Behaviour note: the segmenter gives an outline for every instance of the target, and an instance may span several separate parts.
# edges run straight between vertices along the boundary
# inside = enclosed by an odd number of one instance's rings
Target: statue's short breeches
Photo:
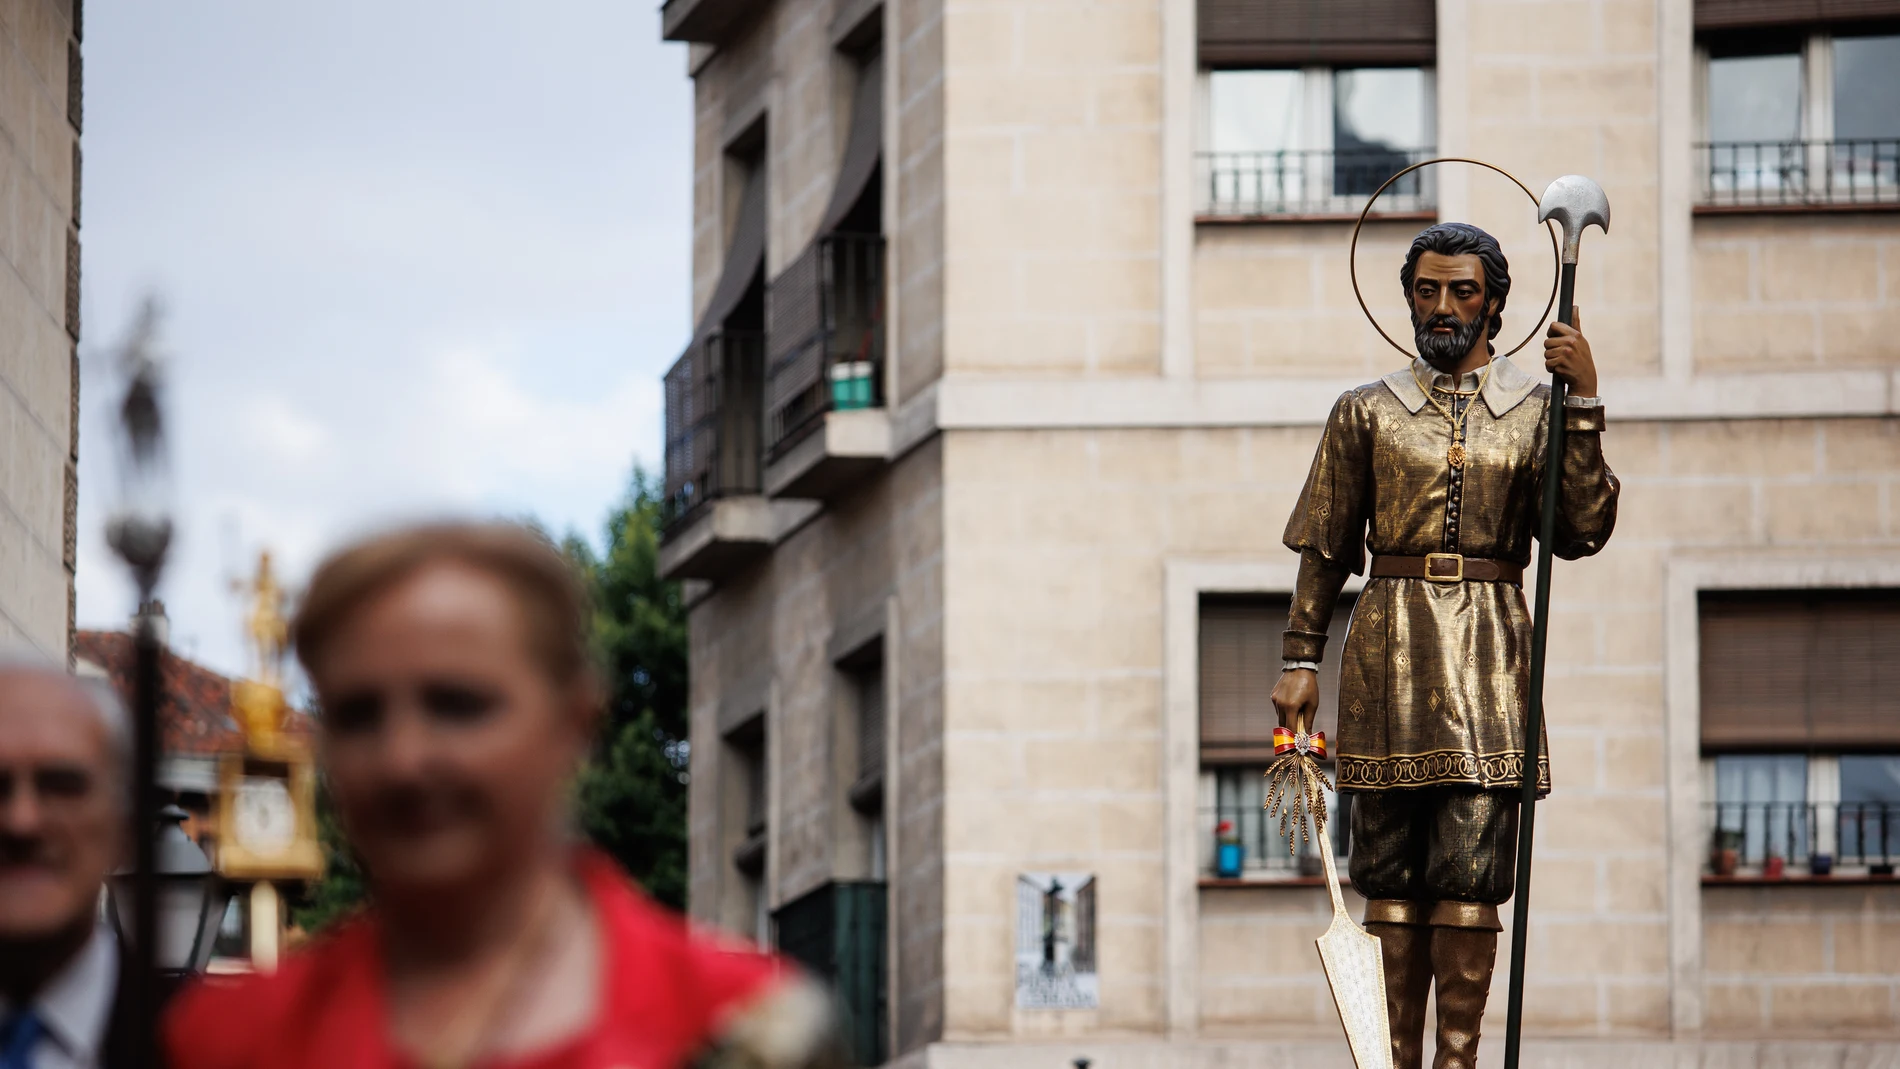
[[[1512,898],[1520,797],[1517,791],[1440,787],[1352,793],[1350,872],[1352,886],[1368,900],[1401,900],[1424,903],[1446,901],[1498,905]]]

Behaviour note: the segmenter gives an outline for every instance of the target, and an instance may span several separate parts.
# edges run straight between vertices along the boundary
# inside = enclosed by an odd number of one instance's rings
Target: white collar
[[[1484,378],[1482,394],[1494,417],[1501,417],[1519,404],[1535,390],[1537,381],[1507,358],[1496,358],[1491,363],[1489,376]],[[1381,380],[1408,411],[1415,414],[1428,402],[1418,383],[1423,381],[1443,389],[1453,389],[1452,376],[1437,370],[1421,358],[1416,358],[1408,368],[1395,371],[1385,376]],[[1464,393],[1477,389],[1481,377],[1478,372],[1469,372],[1461,377],[1455,388]]]
[[[97,927],[82,949],[41,991],[31,1007],[52,1040],[61,1047],[75,1065],[96,1065],[115,999],[120,964],[116,940],[110,931]],[[11,1008],[0,998],[0,1020],[10,1016]]]

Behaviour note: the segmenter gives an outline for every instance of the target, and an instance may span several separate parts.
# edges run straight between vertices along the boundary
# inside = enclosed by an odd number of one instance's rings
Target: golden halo
[[[1363,314],[1384,340],[1408,357],[1416,357],[1417,353],[1401,346],[1388,335],[1371,314],[1361,293],[1356,273],[1356,245],[1360,230],[1372,206],[1388,187],[1407,174],[1433,164],[1446,163],[1465,163],[1489,169],[1506,177],[1530,198],[1534,206],[1538,205],[1538,197],[1515,176],[1495,165],[1472,159],[1457,157],[1440,157],[1412,164],[1387,179],[1368,200],[1355,225],[1349,249],[1349,271],[1355,295]],[[1552,286],[1546,308],[1523,341],[1502,355],[1507,358],[1522,349],[1534,339],[1550,314],[1557,296],[1562,267],[1558,236],[1554,220],[1546,220],[1545,225],[1551,238],[1554,266]]]

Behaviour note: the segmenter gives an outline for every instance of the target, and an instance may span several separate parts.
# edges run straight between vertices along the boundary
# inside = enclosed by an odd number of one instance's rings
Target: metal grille
[[[763,334],[751,331],[719,331],[694,344],[665,375],[665,501],[668,526],[688,521],[702,505],[720,496],[758,492],[760,468],[759,420],[763,362]]]
[[[1807,864],[1812,853],[1833,853],[1835,863],[1842,867],[1891,868],[1900,856],[1900,803],[1886,802],[1822,804],[1791,802],[1721,802],[1704,804],[1704,826],[1711,837],[1712,853],[1727,849],[1736,851],[1739,866],[1762,866],[1769,856],[1778,856],[1794,867]]]
[[[1408,150],[1374,149],[1345,151],[1307,150],[1244,152],[1205,152],[1196,154],[1198,215],[1215,218],[1268,218],[1278,216],[1357,214],[1382,183],[1409,165],[1431,157],[1433,148]],[[1435,207],[1435,189],[1429,168],[1411,173],[1385,191],[1377,208],[1380,214],[1426,212]]]
[[[882,405],[881,384],[883,367],[884,239],[876,235],[834,234],[821,239],[777,278],[767,292],[770,358],[766,394],[766,439],[768,452],[774,457],[809,433],[835,404],[833,373],[841,364],[861,367],[868,378],[866,404],[872,407]]]
[[[1280,831],[1278,818],[1269,816],[1265,810],[1265,765],[1220,768],[1215,772],[1214,805],[1201,808],[1199,821],[1201,866],[1206,875],[1217,873],[1215,849],[1223,822],[1229,826],[1228,834],[1241,845],[1241,868],[1246,875],[1264,878],[1286,878],[1302,875],[1319,875],[1321,868],[1318,845],[1310,840],[1299,842],[1292,850]],[[1327,792],[1328,830],[1336,857],[1343,867],[1351,853],[1350,831],[1351,793]],[[1334,772],[1330,763],[1325,768],[1329,776]]]
[[[1704,207],[1760,208],[1765,207],[1816,207],[1900,204],[1900,138],[1820,141],[1720,142],[1697,144],[1703,178],[1701,202]]]
[[[886,884],[876,881],[843,881],[826,884],[783,906],[774,914],[778,950],[833,987],[841,1007],[846,1043],[855,1065],[874,1066],[885,1062],[887,1045]]]

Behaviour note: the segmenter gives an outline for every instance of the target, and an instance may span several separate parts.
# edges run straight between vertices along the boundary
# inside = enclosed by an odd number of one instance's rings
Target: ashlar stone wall
[[[73,551],[76,519],[78,272],[78,69],[68,67],[80,55],[70,5],[52,0],[9,0],[0,6],[0,260],[0,340],[0,482],[0,646],[24,645],[63,661],[71,628]]]
[[[952,373],[1103,376],[1152,373],[1159,369],[1160,281],[1160,5],[1153,0],[1024,4],[1017,0],[949,0],[944,6],[945,235],[944,321],[947,368]]]
[[[1900,216],[1889,214],[1835,215],[1790,214],[1700,217],[1694,224],[1695,357],[1697,369],[1715,372],[1890,367],[1900,364]]]

